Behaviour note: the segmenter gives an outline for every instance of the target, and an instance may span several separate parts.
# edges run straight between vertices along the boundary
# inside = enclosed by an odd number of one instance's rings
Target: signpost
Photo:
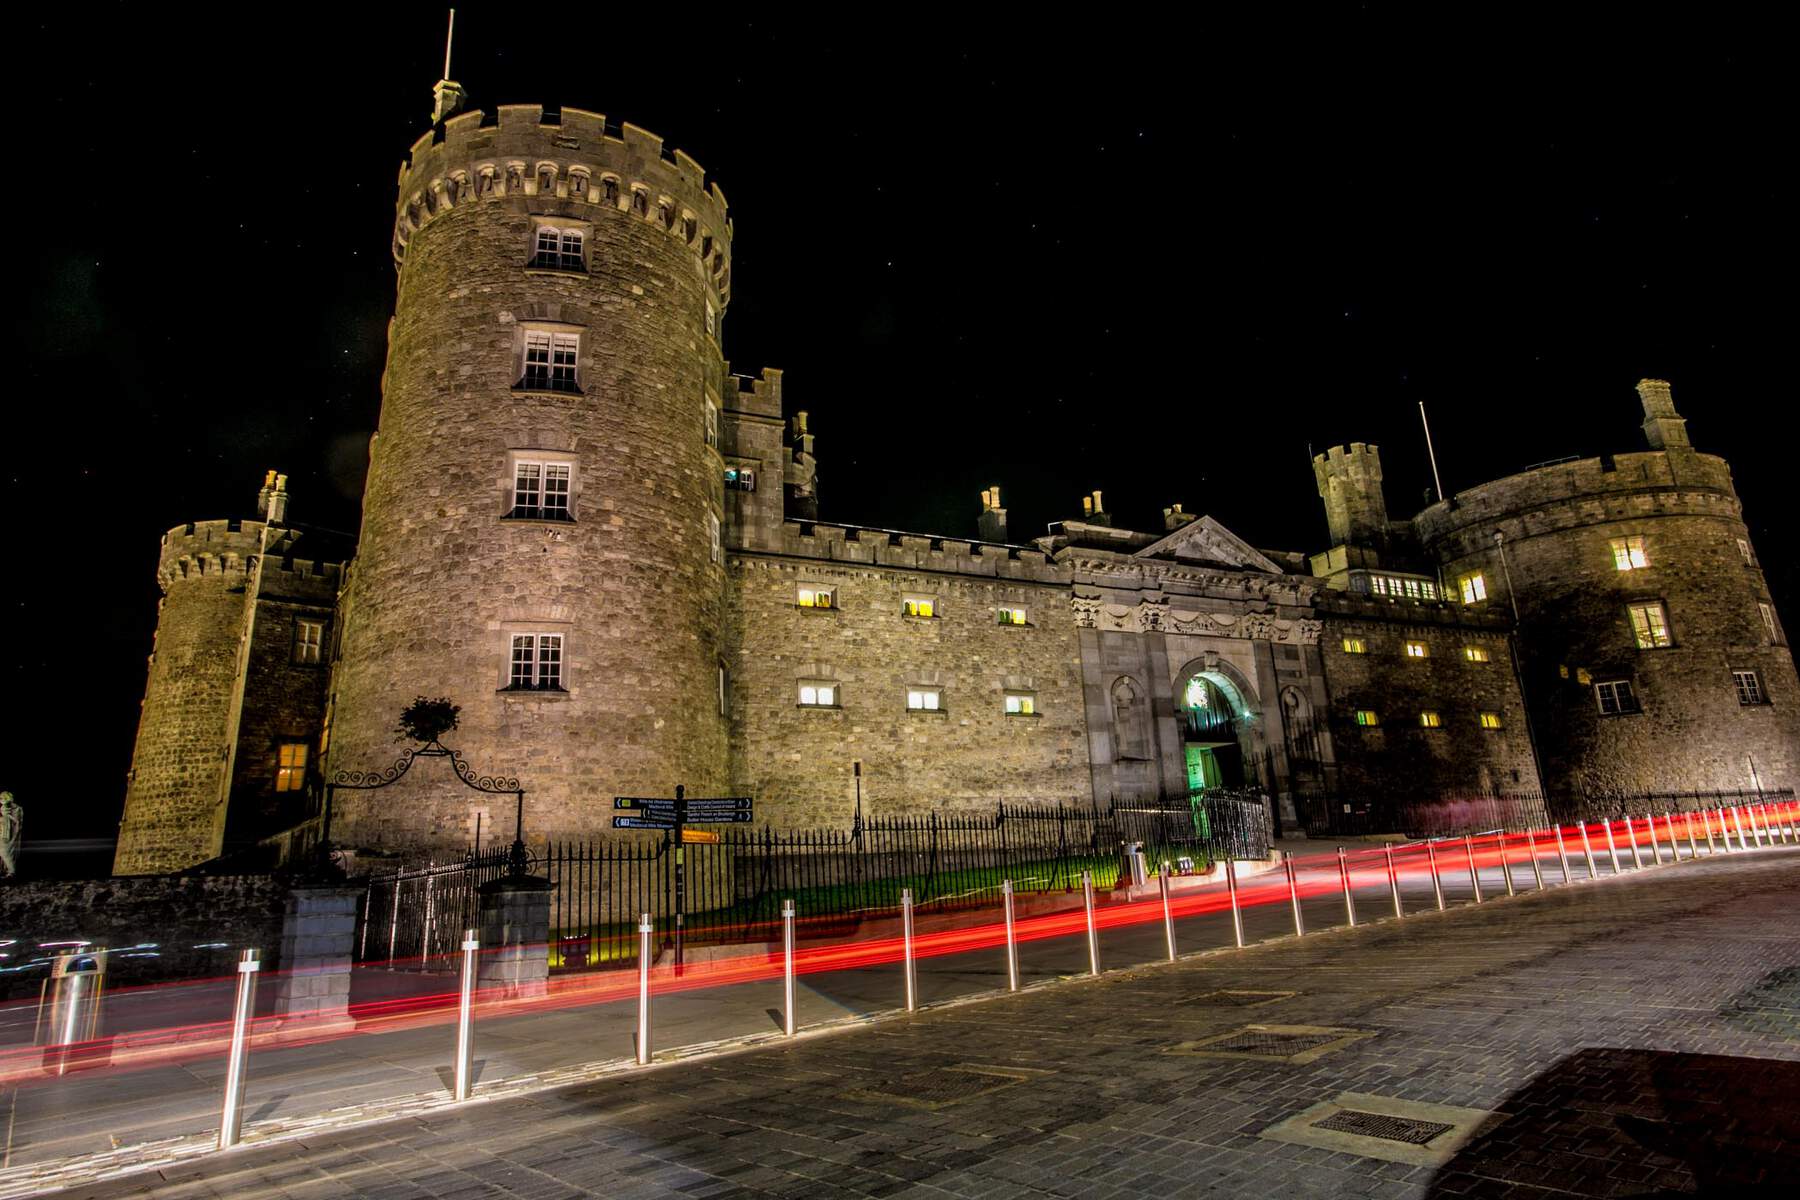
[[[674,854],[674,963],[678,971],[683,963],[685,911],[685,868],[683,847],[687,844],[717,844],[721,838],[716,831],[686,829],[689,824],[709,825],[753,822],[753,799],[749,797],[686,798],[684,785],[676,785],[674,797],[615,797],[614,808],[620,812],[611,819],[614,828],[664,830],[667,844],[672,845]]]

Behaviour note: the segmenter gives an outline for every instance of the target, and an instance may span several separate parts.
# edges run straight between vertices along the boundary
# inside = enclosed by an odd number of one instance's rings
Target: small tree
[[[437,742],[441,736],[457,727],[460,706],[453,704],[447,697],[431,698],[419,696],[402,711],[396,728],[397,740],[412,740],[423,743]]]

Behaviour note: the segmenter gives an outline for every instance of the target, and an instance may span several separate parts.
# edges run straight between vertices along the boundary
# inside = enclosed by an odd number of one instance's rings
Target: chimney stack
[[[1082,503],[1084,520],[1093,525],[1110,527],[1112,523],[1110,516],[1104,509],[1101,491],[1096,490],[1089,496],[1084,496]]]
[[[273,492],[278,473],[274,470],[268,470],[256,501],[256,511],[258,518],[266,520],[268,516],[271,496]]]
[[[1163,514],[1166,532],[1172,532],[1197,519],[1196,514],[1184,512],[1181,503],[1176,503],[1169,507],[1164,509]]]
[[[1645,416],[1642,426],[1649,446],[1655,450],[1688,449],[1691,445],[1685,427],[1685,419],[1679,416],[1673,403],[1671,385],[1665,380],[1643,379],[1637,385]]]
[[[1000,487],[995,485],[981,492],[982,508],[978,521],[978,532],[981,540],[992,542],[1007,542],[1006,509],[1001,506]]]

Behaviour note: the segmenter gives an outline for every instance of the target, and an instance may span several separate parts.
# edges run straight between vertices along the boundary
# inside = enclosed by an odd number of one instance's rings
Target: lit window
[[[561,674],[563,635],[542,633],[511,634],[509,688],[513,690],[561,690]]]
[[[1758,674],[1754,671],[1733,671],[1733,679],[1740,705],[1748,706],[1764,704],[1765,700]]]
[[[703,434],[704,444],[709,447],[717,448],[719,441],[719,417],[718,408],[709,396],[704,400],[704,419]]]
[[[719,518],[714,514],[708,511],[706,518],[709,541],[710,562],[717,564],[722,561],[722,545],[721,524]]]
[[[1422,728],[1433,729],[1441,727],[1441,716],[1437,711],[1425,710],[1420,713],[1419,723]]]
[[[1661,602],[1652,601],[1632,604],[1627,606],[1637,648],[1642,649],[1666,648],[1673,644],[1669,631],[1666,610]]]
[[[1475,663],[1485,663],[1490,661],[1490,652],[1486,647],[1471,645],[1464,647],[1464,656],[1467,661]]]
[[[812,584],[801,584],[798,589],[796,605],[803,608],[830,609],[835,608],[835,588]]]
[[[1486,600],[1487,594],[1484,573],[1476,572],[1460,576],[1457,581],[1462,603],[1471,604]]]
[[[321,662],[324,626],[322,622],[297,619],[295,623],[293,650],[293,662],[302,665],[315,665]]]
[[[304,786],[309,746],[304,742],[291,742],[278,745],[277,766],[274,791],[279,792],[292,792],[302,790]]]
[[[525,460],[518,460],[515,465],[515,478],[512,516],[548,520],[570,520],[570,488],[572,473],[571,464]]]
[[[1599,712],[1604,715],[1619,715],[1639,712],[1640,708],[1631,683],[1626,680],[1601,681],[1594,685]]]
[[[1623,572],[1645,568],[1649,566],[1645,545],[1645,539],[1641,536],[1629,536],[1629,537],[1612,539],[1610,543],[1616,570]]]
[[[938,689],[909,688],[907,695],[907,706],[908,710],[929,711],[938,711],[941,707],[941,695]]]
[[[998,623],[1004,625],[1023,626],[1027,624],[1027,614],[1025,609],[1021,607],[1001,607],[996,610]]]
[[[563,392],[577,392],[576,367],[579,344],[579,334],[529,330],[525,334],[524,370],[518,386],[523,389]]]
[[[755,471],[750,468],[725,468],[723,476],[725,490],[738,490],[748,492],[755,490]]]
[[[1404,648],[1406,657],[1420,659],[1428,657],[1429,653],[1427,644],[1421,641],[1407,641]]]
[[[1377,714],[1374,710],[1359,709],[1355,711],[1355,722],[1358,726],[1373,727],[1379,725],[1379,719]]]
[[[1501,713],[1492,711],[1484,711],[1479,714],[1479,724],[1481,728],[1493,730],[1503,728]]]
[[[1772,642],[1779,642],[1779,637],[1774,609],[1769,603],[1759,602],[1759,610],[1761,618],[1769,637]]]
[[[584,239],[581,231],[573,229],[560,229],[550,226],[540,226],[537,231],[533,257],[528,265],[533,268],[575,271],[584,271],[583,243]]]
[[[1746,539],[1738,538],[1736,543],[1743,561],[1747,565],[1753,565],[1753,557],[1750,544]]]
[[[837,693],[835,684],[824,682],[802,682],[799,686],[799,705],[806,707],[837,707]]]
[[[1359,637],[1344,637],[1342,641],[1343,651],[1348,654],[1364,654],[1368,653],[1366,639]]]
[[[1035,700],[1035,693],[1023,692],[1006,692],[1004,703],[1004,710],[1007,715],[1022,716],[1029,716],[1036,715]]]
[[[932,618],[936,616],[935,607],[935,598],[928,596],[906,596],[903,601],[903,612],[907,617]]]

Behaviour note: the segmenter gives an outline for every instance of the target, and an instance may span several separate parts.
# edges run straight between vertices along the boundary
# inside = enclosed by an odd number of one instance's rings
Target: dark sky
[[[733,205],[735,299],[723,329],[735,370],[784,367],[790,407],[812,411],[826,519],[972,536],[981,486],[1002,484],[1018,541],[1077,511],[1081,493],[1101,487],[1120,522],[1150,527],[1171,500],[1212,515],[1259,546],[1318,551],[1326,533],[1305,454],[1348,439],[1380,443],[1395,515],[1415,510],[1429,478],[1415,402],[1428,404],[1448,490],[1555,457],[1641,448],[1635,380],[1667,376],[1698,445],[1728,457],[1788,622],[1797,588],[1788,442],[1777,435],[1793,384],[1791,63],[1784,39],[1751,23],[1656,22],[1621,7],[1611,25],[1572,26],[1566,11],[1401,9],[1279,8],[1265,25],[1231,25],[1134,6],[984,24],[961,9],[882,8],[883,22],[725,20],[678,6],[579,5],[535,18],[517,5],[460,8],[455,73],[480,105],[537,101],[589,108],[657,131],[712,170]],[[403,5],[237,7],[231,20],[174,6],[43,5],[15,36],[12,260],[23,276],[9,426],[7,659],[14,711],[0,747],[0,781],[28,807],[28,836],[109,836],[116,824],[154,623],[157,537],[184,520],[249,515],[265,467],[291,475],[295,520],[354,530],[395,281],[388,250],[396,169],[426,120],[441,62],[444,9]]]

